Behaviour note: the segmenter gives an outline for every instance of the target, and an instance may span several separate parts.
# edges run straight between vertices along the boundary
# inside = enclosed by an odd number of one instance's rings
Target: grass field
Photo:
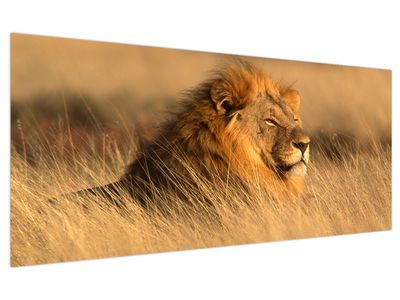
[[[140,144],[155,137],[157,125],[164,120],[165,112],[175,108],[181,91],[192,87],[207,76],[207,72],[227,57],[217,54],[188,52],[184,51],[18,35],[13,35],[11,41],[11,244],[11,264],[16,266],[220,246],[383,230],[391,229],[391,71],[255,58],[243,58],[272,73],[273,77],[295,87],[302,94],[302,115],[306,130],[311,137],[311,161],[307,178],[305,195],[299,199],[273,200],[256,191],[250,196],[239,189],[203,185],[203,190],[213,202],[215,209],[187,210],[168,216],[146,213],[131,201],[123,212],[90,202],[89,209],[82,209],[81,203],[87,200],[76,197],[69,199],[58,197],[59,203],[55,206],[48,203],[47,199],[81,189],[113,181],[121,175],[126,165],[134,158]]]
[[[372,231],[391,229],[391,159],[390,146],[377,143],[364,147],[357,145],[341,144],[341,140],[335,141],[328,147],[314,146],[305,197],[282,201],[273,200],[259,193],[249,199],[245,192],[239,190],[227,192],[222,184],[218,192],[210,186],[208,191],[220,218],[215,218],[214,210],[209,212],[204,208],[200,211],[191,211],[166,217],[162,215],[149,215],[134,203],[130,203],[124,212],[93,204],[86,210],[81,207],[80,202],[88,203],[83,198],[63,199],[58,207],[49,204],[46,199],[86,187],[105,183],[117,178],[132,155],[131,151],[136,147],[133,139],[131,145],[124,150],[111,142],[104,146],[102,155],[88,152],[65,155],[64,149],[48,145],[54,149],[45,151],[44,141],[40,145],[44,147],[31,157],[35,165],[27,163],[23,155],[12,149],[11,190],[12,194],[11,211],[11,258],[13,266],[117,256],[229,245]],[[241,199],[247,199],[250,205],[243,203]],[[336,148],[342,151],[325,151]]]

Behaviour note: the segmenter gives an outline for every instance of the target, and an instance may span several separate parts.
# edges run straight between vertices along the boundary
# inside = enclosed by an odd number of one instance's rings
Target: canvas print
[[[386,230],[391,229],[391,70],[376,69],[131,45],[17,34],[11,34],[11,265],[18,266],[224,246]]]

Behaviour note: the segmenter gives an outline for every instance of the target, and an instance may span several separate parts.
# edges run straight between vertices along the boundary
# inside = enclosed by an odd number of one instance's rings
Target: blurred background
[[[208,72],[220,64],[228,61],[233,56],[190,51],[38,36],[11,34],[11,82],[12,144],[18,152],[38,138],[37,128],[50,146],[61,143],[64,148],[72,147],[101,149],[105,137],[123,146],[128,138],[135,134],[145,141],[153,138],[158,124],[164,120],[165,115],[177,105],[182,91],[194,87],[208,76]],[[391,71],[386,70],[241,56],[272,75],[274,79],[285,84],[291,84],[300,91],[302,98],[302,115],[305,127],[315,141],[328,141],[335,138],[368,145],[372,140],[390,144],[391,138]],[[88,139],[100,141],[95,145],[88,145]]]

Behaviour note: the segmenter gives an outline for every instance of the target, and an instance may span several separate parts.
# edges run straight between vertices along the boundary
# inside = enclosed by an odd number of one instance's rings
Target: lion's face
[[[280,177],[305,176],[307,169],[307,164],[309,160],[309,147],[310,139],[303,131],[300,115],[300,96],[297,91],[290,89],[283,91],[264,73],[246,65],[235,69],[230,69],[221,75],[221,78],[214,82],[211,89],[211,97],[217,113],[226,123],[231,139],[239,141],[244,145],[240,147],[249,153],[248,157],[260,162],[277,173]],[[233,150],[238,149],[238,144],[232,146]]]
[[[241,110],[238,114],[236,122],[240,123],[239,128],[246,129],[245,133],[255,151],[267,166],[277,171],[280,175],[287,176],[305,176],[309,159],[309,148],[310,138],[303,132],[302,123],[298,110],[299,103],[300,99],[297,92],[291,91],[285,97],[278,97],[274,99],[267,94],[261,94],[253,103]]]

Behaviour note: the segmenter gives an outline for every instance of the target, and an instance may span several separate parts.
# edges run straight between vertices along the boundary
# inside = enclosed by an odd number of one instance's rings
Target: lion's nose
[[[302,138],[301,140],[293,142],[294,147],[297,148],[303,153],[305,152],[310,142],[310,138],[306,137]]]

